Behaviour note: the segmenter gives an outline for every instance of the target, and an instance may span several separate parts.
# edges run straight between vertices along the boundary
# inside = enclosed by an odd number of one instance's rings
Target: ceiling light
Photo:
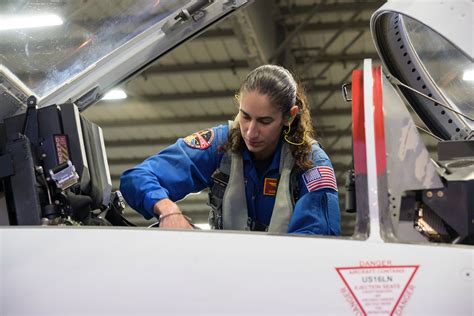
[[[45,14],[41,15],[15,15],[11,16],[0,15],[0,30],[22,29],[29,28],[33,28],[49,26],[55,26],[63,24],[63,20],[58,16],[53,14]]]
[[[468,70],[464,71],[463,76],[463,80],[468,81],[474,81],[474,69],[470,70]]]
[[[103,100],[116,100],[123,99],[127,98],[127,94],[121,89],[113,89],[106,93],[102,99]]]

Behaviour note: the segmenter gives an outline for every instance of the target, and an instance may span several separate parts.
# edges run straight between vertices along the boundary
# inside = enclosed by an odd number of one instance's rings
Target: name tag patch
[[[322,189],[333,189],[337,191],[337,186],[334,172],[333,168],[326,166],[319,166],[310,169],[303,174],[303,179],[308,191],[310,192]]]
[[[210,147],[212,142],[214,139],[214,131],[211,129],[205,129],[188,136],[184,138],[184,141],[187,146],[193,148],[202,150],[206,149]]]
[[[272,178],[265,178],[264,181],[264,195],[269,196],[275,196],[277,191],[278,181],[278,179]]]

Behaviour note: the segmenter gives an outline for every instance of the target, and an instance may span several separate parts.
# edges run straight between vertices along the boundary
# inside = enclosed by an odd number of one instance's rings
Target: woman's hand
[[[176,203],[168,199],[163,199],[156,203],[154,207],[154,212],[161,217],[159,228],[190,229],[193,228],[186,218],[184,216],[180,210]]]

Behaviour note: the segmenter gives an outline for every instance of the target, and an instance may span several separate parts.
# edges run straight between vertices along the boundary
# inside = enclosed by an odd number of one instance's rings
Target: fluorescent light
[[[463,76],[463,80],[468,81],[474,81],[474,69],[472,70],[468,70],[464,71]]]
[[[42,15],[9,15],[11,16],[0,15],[0,30],[20,29],[41,27],[63,25],[63,20],[59,16],[52,14],[44,14]]]
[[[106,93],[102,99],[103,100],[114,100],[123,99],[127,98],[127,94],[121,89],[113,89]]]
[[[194,224],[194,225],[203,230],[210,230],[210,225],[207,223],[203,223],[201,224]]]

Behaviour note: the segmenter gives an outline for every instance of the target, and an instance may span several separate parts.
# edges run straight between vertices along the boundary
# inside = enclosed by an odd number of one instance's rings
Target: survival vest
[[[288,144],[284,143],[281,150],[280,167],[280,177],[278,183],[277,193],[269,227],[257,222],[248,216],[243,175],[243,163],[242,156],[239,154],[228,152],[224,154],[219,167],[211,177],[213,182],[210,188],[208,205],[209,204],[211,208],[209,215],[209,225],[214,229],[246,230],[261,231],[268,231],[274,233],[286,233],[293,211],[293,209],[300,195],[299,180],[303,171],[294,164],[294,160],[289,148]],[[312,143],[318,143],[313,140]]]

